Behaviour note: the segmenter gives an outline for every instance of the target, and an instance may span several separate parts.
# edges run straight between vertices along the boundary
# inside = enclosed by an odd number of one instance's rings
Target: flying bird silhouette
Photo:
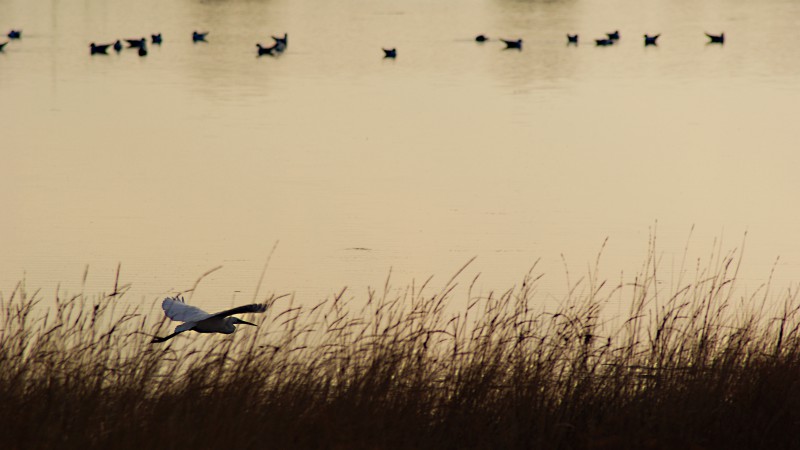
[[[208,313],[196,307],[186,304],[181,296],[165,298],[162,303],[162,307],[166,316],[172,320],[184,322],[176,327],[174,333],[164,337],[154,337],[151,343],[159,343],[164,342],[186,331],[192,330],[199,333],[213,333],[232,334],[236,329],[235,324],[257,325],[231,316],[235,314],[252,313],[264,313],[267,308],[267,304],[250,304],[215,313]]]

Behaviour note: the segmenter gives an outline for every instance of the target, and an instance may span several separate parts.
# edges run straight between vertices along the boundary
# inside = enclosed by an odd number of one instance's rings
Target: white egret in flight
[[[164,337],[156,337],[150,342],[155,343],[164,342],[183,332],[191,330],[201,333],[217,333],[230,334],[234,332],[236,324],[245,324],[255,326],[255,324],[230,316],[243,313],[263,313],[267,308],[267,304],[250,304],[211,314],[191,305],[187,305],[181,297],[168,297],[163,300],[162,305],[166,316],[172,320],[184,322],[176,327],[174,333]]]

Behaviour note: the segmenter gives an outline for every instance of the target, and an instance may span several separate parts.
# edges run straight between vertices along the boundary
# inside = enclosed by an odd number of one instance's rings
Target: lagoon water
[[[725,251],[740,247],[747,232],[742,278],[750,292],[766,281],[778,256],[774,286],[785,290],[800,274],[800,208],[795,206],[800,161],[797,107],[800,103],[800,51],[793,39],[800,3],[790,0],[647,0],[438,0],[194,0],[156,1],[86,0],[78,2],[0,0],[0,32],[21,27],[24,35],[0,53],[0,207],[0,291],[6,296],[22,278],[30,290],[110,291],[118,263],[135,299],[150,301],[190,287],[207,269],[224,266],[203,280],[194,298],[209,309],[251,299],[267,257],[276,243],[261,292],[295,293],[297,302],[313,303],[346,287],[361,298],[369,285],[381,288],[390,270],[395,287],[433,277],[436,286],[476,255],[462,279],[465,284],[480,272],[479,290],[511,288],[538,259],[537,271],[546,273],[539,290],[556,299],[565,288],[564,259],[573,279],[584,273],[606,239],[601,272],[612,279],[638,271],[654,229],[666,272],[679,262],[688,239],[691,257],[707,257],[716,243]],[[90,56],[88,45],[158,33],[165,39],[142,59],[133,50]],[[288,50],[278,57],[256,57],[256,43],[285,32],[290,36]],[[479,45],[472,39],[478,34],[524,40],[523,51],[506,51],[496,39]],[[600,49],[591,40],[618,28],[623,36],[617,45]],[[706,44],[705,31],[726,34],[725,46]],[[662,33],[658,47],[643,47],[643,33]],[[192,30],[209,31],[208,43],[191,43]],[[383,59],[381,47],[397,47],[396,60]],[[566,33],[580,33],[580,45],[566,46]]]

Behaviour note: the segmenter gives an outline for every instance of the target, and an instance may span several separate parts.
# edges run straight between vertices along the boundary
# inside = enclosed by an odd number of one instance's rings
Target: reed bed
[[[300,305],[290,296],[267,295],[263,300],[271,306],[257,329],[247,328],[229,336],[185,334],[165,344],[150,344],[151,336],[167,329],[157,308],[146,311],[131,305],[118,285],[110,294],[48,298],[21,285],[0,300],[0,431],[3,449],[53,448],[150,449],[216,448],[445,449],[667,449],[796,448],[800,411],[800,307],[795,289],[770,294],[768,283],[753,294],[742,296],[735,281],[741,257],[735,252],[715,256],[663,284],[653,250],[635,278],[617,283],[603,282],[594,270],[570,285],[569,292],[556,307],[548,309],[536,288],[541,277],[534,269],[510,289],[478,296],[460,273],[436,291],[427,282],[397,290],[388,284],[358,299],[346,291],[313,305]],[[626,317],[614,317],[603,310],[621,300],[630,305]],[[453,298],[460,282],[468,298]]]

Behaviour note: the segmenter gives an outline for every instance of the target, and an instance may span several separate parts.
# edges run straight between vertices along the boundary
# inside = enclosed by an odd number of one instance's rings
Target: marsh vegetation
[[[661,281],[656,252],[651,251],[637,276],[618,282],[602,281],[594,270],[574,280],[564,298],[553,309],[543,306],[535,266],[515,287],[478,296],[460,273],[436,290],[428,282],[399,289],[386,285],[360,298],[346,291],[313,305],[301,305],[293,297],[269,294],[259,299],[271,306],[257,328],[227,336],[184,335],[163,345],[150,344],[151,335],[164,330],[160,310],[135,307],[118,285],[108,294],[45,297],[20,285],[2,298],[0,324],[0,411],[4,448],[346,448],[350,449],[457,448],[587,448],[790,448],[800,421],[800,345],[797,290],[770,291],[768,279],[762,288],[744,296],[736,281],[741,253],[716,254],[704,261],[687,262],[679,277]],[[603,312],[607,305],[621,301],[630,307],[622,318]]]

